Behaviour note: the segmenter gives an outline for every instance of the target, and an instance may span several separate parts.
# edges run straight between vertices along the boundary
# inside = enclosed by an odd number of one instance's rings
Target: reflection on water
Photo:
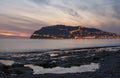
[[[14,61],[8,60],[0,60],[0,64],[1,63],[5,65],[11,65],[15,62]]]
[[[60,40],[51,40],[53,39],[49,40],[46,39],[40,40],[24,39],[4,39],[2,40],[1,38],[0,43],[0,52],[22,52],[37,51],[41,50],[54,49],[62,49],[77,48],[91,47],[104,46],[115,46],[120,45],[120,39],[89,39],[81,40],[83,39],[79,40],[74,40],[70,39]]]
[[[97,70],[98,68],[99,70],[99,66],[100,67],[98,63],[92,63],[89,65],[82,65],[79,67],[63,68],[61,67],[50,68],[52,69],[48,68],[50,69],[46,68],[45,68],[38,66],[30,65],[26,65],[24,66],[29,67],[33,69],[34,73],[35,74],[39,74],[52,73],[60,74],[67,73],[75,73],[88,72],[93,72]]]

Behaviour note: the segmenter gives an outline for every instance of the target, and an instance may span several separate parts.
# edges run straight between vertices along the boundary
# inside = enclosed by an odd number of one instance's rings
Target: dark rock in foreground
[[[19,76],[23,75],[23,78],[24,78],[24,75],[27,75],[28,76],[33,74],[33,70],[28,67],[24,67],[24,65],[20,64],[13,64],[12,66],[0,64],[0,78],[18,78],[15,76]]]

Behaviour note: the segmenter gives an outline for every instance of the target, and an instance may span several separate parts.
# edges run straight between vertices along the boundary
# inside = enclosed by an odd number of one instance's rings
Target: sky
[[[120,0],[0,0],[0,35],[13,36],[29,37],[34,31],[40,29],[41,27],[59,24],[75,26],[81,25],[79,26],[93,27],[110,32],[114,32],[115,33],[120,34]]]

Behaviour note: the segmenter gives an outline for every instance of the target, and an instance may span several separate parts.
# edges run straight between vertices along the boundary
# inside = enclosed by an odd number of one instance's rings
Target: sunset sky
[[[29,37],[34,31],[39,29],[44,26],[60,24],[71,25],[76,26],[80,25],[88,27],[93,27],[98,28],[103,30],[120,34],[120,0],[0,0],[0,35],[15,36]]]

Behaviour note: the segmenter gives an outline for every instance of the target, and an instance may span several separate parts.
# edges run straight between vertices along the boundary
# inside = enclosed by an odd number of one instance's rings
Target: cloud
[[[48,0],[30,0],[36,4],[41,5],[48,5],[50,1]]]
[[[0,21],[1,19],[0,24],[0,29],[3,30],[1,29],[11,31],[21,32],[22,33],[23,32],[27,34],[32,34],[36,28],[37,29],[41,27],[41,26],[48,25],[44,22],[39,20],[31,19],[32,18],[21,16],[23,17],[19,16],[21,17],[16,17],[8,15],[0,14]],[[6,25],[6,21],[7,19],[7,23]]]
[[[65,13],[67,13],[71,16],[77,18],[81,18],[81,17],[78,12],[71,8],[63,6],[57,5],[53,5],[53,6],[62,11]]]
[[[108,25],[106,24],[104,24],[100,27],[99,28],[105,31],[111,32],[115,33],[120,34],[120,25],[117,25],[113,23],[109,23]]]
[[[120,21],[119,23],[120,17],[120,0],[0,0],[0,29],[3,30],[15,31],[27,33],[31,34],[32,33],[36,30],[42,27],[43,26],[57,24],[76,25],[86,25],[89,27],[94,27],[109,31],[120,33],[119,28],[120,30]]]

